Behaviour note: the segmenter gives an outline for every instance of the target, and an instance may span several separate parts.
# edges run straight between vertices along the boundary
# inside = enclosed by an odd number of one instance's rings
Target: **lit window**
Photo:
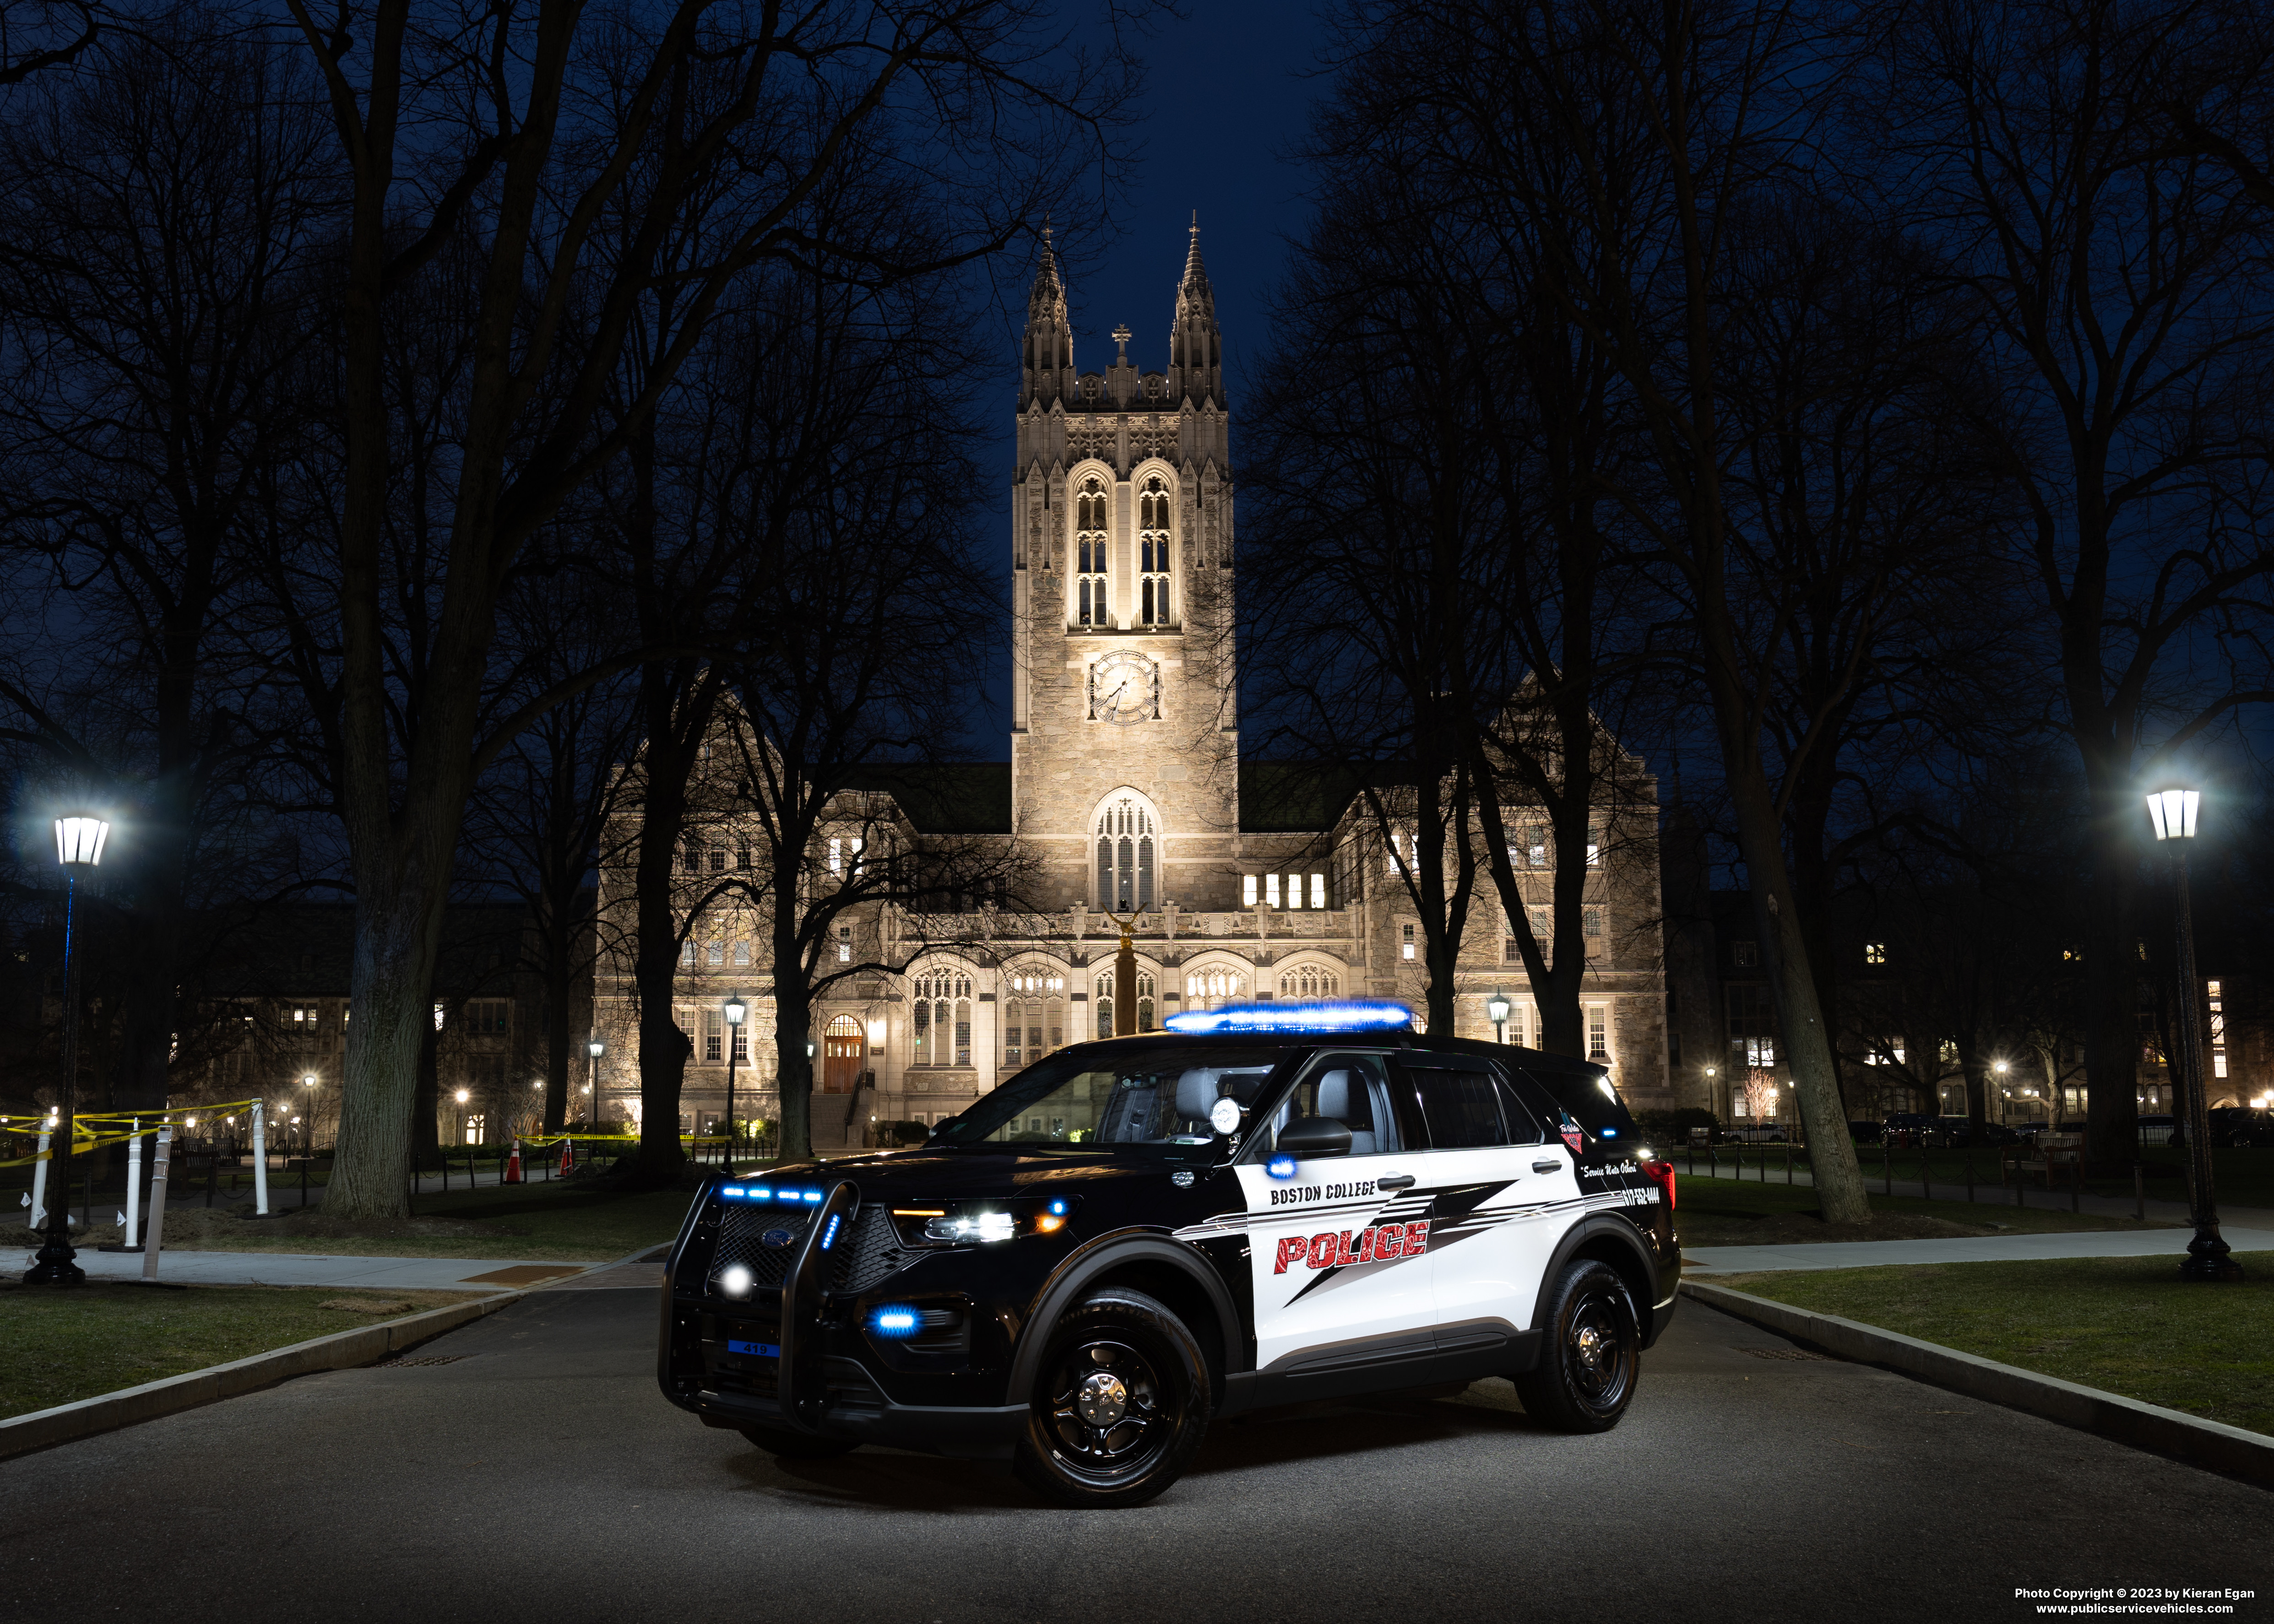
[[[1139,624],[1164,626],[1170,622],[1171,553],[1171,498],[1161,477],[1150,477],[1138,498],[1140,590]]]
[[[1533,825],[1526,829],[1525,846],[1525,865],[1536,868],[1544,868],[1549,866],[1547,832],[1544,826]]]
[[[1544,907],[1531,907],[1526,910],[1530,927],[1535,941],[1544,945],[1551,940],[1550,922],[1547,909]]]
[[[831,838],[829,844],[829,871],[833,875],[842,873],[844,841],[839,838]]]
[[[1265,876],[1265,898],[1268,907],[1277,908],[1281,904],[1281,895],[1280,876],[1275,873]]]
[[[1243,876],[1243,906],[1252,908],[1258,905],[1258,876],[1253,874]]]
[[[1864,944],[1864,962],[1869,965],[1884,965],[1886,961],[1886,944],[1879,942],[1871,942]]]
[[[1589,907],[1583,909],[1583,934],[1586,938],[1600,939],[1604,935],[1603,911],[1600,908]]]
[[[1416,927],[1409,923],[1402,926],[1401,955],[1404,960],[1413,960],[1416,957]]]
[[[1338,978],[1333,972],[1314,965],[1307,965],[1282,974],[1279,983],[1280,994],[1286,997],[1314,998],[1335,996],[1338,991]]]
[[[1600,867],[1600,825],[1590,824],[1587,831],[1586,847],[1586,866],[1591,867]]]
[[[1094,477],[1086,479],[1076,499],[1076,574],[1075,583],[1077,623],[1085,626],[1104,626],[1110,624],[1107,569],[1108,530],[1108,496],[1101,481]]]
[[[1605,1006],[1598,1004],[1587,1006],[1588,1056],[1591,1061],[1600,1064],[1608,1062],[1610,1057],[1608,1049],[1606,1012]]]
[[[695,941],[689,940],[682,944],[681,960],[682,966],[694,967],[697,961],[698,948]]]
[[[738,940],[734,944],[733,963],[738,966],[747,966],[751,963],[750,948],[748,940]]]
[[[1326,876],[1322,873],[1313,873],[1310,876],[1311,906],[1316,910],[1324,910],[1327,906]]]
[[[1148,810],[1125,797],[1101,809],[1096,823],[1099,908],[1111,913],[1149,912],[1155,907],[1156,842]]]
[[[838,934],[837,958],[839,963],[851,963],[853,955],[852,931],[851,926],[840,927]]]

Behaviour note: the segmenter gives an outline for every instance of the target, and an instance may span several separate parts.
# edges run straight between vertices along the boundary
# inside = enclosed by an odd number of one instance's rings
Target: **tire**
[[[1082,1301],[1049,1330],[1030,1401],[1027,1425],[1014,1453],[1013,1471],[1035,1492],[1063,1507],[1101,1509],[1137,1506],[1157,1497],[1183,1474],[1200,1447],[1213,1403],[1208,1366],[1192,1334],[1165,1305],[1133,1289],[1111,1287]]]
[[[802,1433],[788,1429],[754,1425],[740,1429],[748,1441],[779,1458],[805,1460],[835,1458],[859,1447],[856,1440]]]
[[[1602,1262],[1582,1259],[1568,1264],[1556,1279],[1545,1321],[1546,1341],[1534,1370],[1515,1379],[1517,1394],[1527,1414],[1551,1430],[1570,1433],[1598,1433],[1617,1425],[1631,1400],[1638,1379],[1642,1337],[1639,1318],[1626,1282],[1615,1270]]]

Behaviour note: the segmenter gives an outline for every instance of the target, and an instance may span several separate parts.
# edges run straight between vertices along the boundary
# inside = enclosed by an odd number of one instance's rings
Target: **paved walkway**
[[[2142,1230],[2059,1232],[1860,1242],[1684,1247],[1684,1274],[1822,1269],[1890,1265],[2092,1257],[2150,1257],[2168,1254],[2175,1262],[2184,1252],[2191,1232],[2181,1228]],[[2274,1226],[2245,1228],[2223,1223],[2220,1231],[2234,1252],[2274,1250]]]
[[[165,1249],[160,1256],[159,1280],[170,1283],[349,1287],[367,1289],[481,1290],[518,1289],[597,1270],[591,1265],[563,1261],[350,1256],[270,1252],[206,1252]],[[143,1255],[80,1249],[76,1260],[90,1278],[109,1280],[141,1279]]]

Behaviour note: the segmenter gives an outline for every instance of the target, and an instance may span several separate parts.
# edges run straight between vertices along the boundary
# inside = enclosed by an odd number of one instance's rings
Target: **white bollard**
[[[34,1164],[34,1185],[30,1199],[32,1214],[29,1228],[39,1230],[45,1223],[44,1202],[49,1164],[48,1158],[52,1134],[44,1129],[38,1137],[38,1151],[40,1158]]]
[[[262,1101],[255,1101],[252,1109],[252,1131],[255,1176],[256,1216],[269,1216],[267,1160],[265,1139],[265,1112]]]
[[[122,1242],[123,1250],[132,1252],[137,1245],[139,1209],[142,1150],[139,1117],[132,1123],[134,1136],[129,1139],[129,1175]]]
[[[161,1128],[157,1136],[152,1180],[151,1213],[143,1255],[142,1277],[145,1282],[154,1282],[157,1278],[166,1198],[172,1129],[170,1124]]]

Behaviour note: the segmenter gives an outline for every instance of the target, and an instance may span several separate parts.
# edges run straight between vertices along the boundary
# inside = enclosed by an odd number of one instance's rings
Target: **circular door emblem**
[[[795,1238],[792,1231],[782,1228],[774,1228],[764,1232],[761,1237],[762,1243],[767,1246],[779,1249],[789,1246]]]

